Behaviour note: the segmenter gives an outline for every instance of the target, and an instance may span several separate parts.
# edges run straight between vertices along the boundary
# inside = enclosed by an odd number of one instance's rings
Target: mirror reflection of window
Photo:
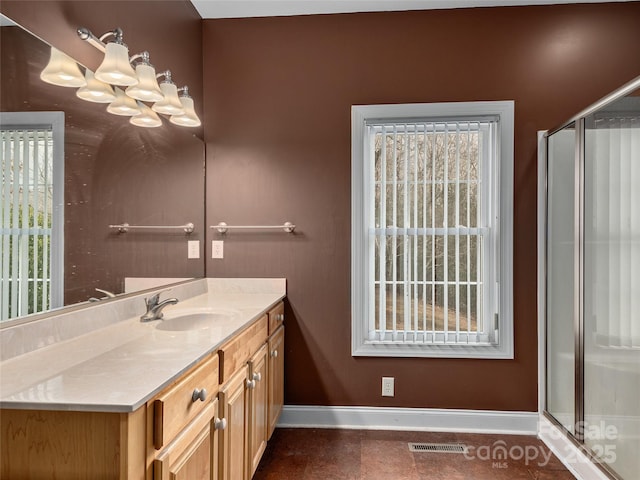
[[[64,161],[63,144],[64,112],[49,112],[9,113],[3,112],[0,124],[0,162],[2,181],[0,193],[0,292],[0,320],[18,317],[62,306],[62,297],[63,251],[63,177]]]

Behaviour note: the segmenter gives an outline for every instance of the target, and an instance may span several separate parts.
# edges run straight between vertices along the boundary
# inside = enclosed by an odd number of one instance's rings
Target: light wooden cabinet
[[[219,400],[215,398],[187,428],[186,428],[154,459],[153,474],[153,480],[218,480],[218,441],[219,431],[225,424],[218,417]]]
[[[284,398],[284,305],[280,303],[266,314],[225,343],[218,352],[209,355],[140,408],[131,413],[21,410],[2,410],[0,417],[0,478],[86,479],[95,478],[132,480],[250,480],[258,465],[281,412]]]
[[[264,344],[253,356],[249,362],[249,378],[247,382],[248,391],[247,406],[248,417],[247,420],[248,424],[247,428],[248,440],[248,459],[247,463],[248,473],[248,478],[252,477],[266,448],[268,429],[268,388],[269,378],[268,374],[267,353],[268,351],[267,344]]]
[[[27,410],[3,409],[0,415],[0,479],[63,479],[68,480],[93,478],[145,480],[145,433],[146,411],[144,407],[130,413]]]
[[[283,408],[284,400],[284,340],[285,328],[282,324],[269,338],[268,343],[268,432],[267,439],[271,438]]]
[[[245,365],[238,369],[235,373],[220,390],[219,397],[222,418],[227,424],[220,437],[219,450],[219,480],[246,480],[245,458],[247,450],[245,428],[246,420],[246,403],[247,389],[246,384],[249,366]]]
[[[160,449],[172,439],[193,419],[215,399],[218,391],[219,373],[218,355],[212,355],[206,359],[171,386],[167,388],[147,404],[149,417],[153,423],[153,445],[156,450]]]
[[[147,404],[148,432],[147,453],[148,463],[147,472],[152,474],[153,480],[210,480],[217,479],[218,431],[225,424],[218,419],[219,360],[217,355],[211,355],[172,385],[166,388]]]
[[[275,329],[278,333],[274,340],[274,348],[281,348],[284,330],[282,326],[284,308],[281,302],[259,320],[220,348],[219,354],[221,361],[221,387],[220,392],[221,412],[227,423],[227,429],[220,438],[220,471],[222,480],[250,480],[257,468],[265,449],[271,430],[271,414],[275,419],[274,426],[282,403],[283,389],[273,386],[274,381],[282,383],[283,375],[282,369],[276,374],[275,381],[271,377],[269,332]],[[270,403],[273,398],[280,406],[270,410]]]
[[[268,334],[271,335],[277,330],[279,326],[283,324],[284,318],[284,304],[282,301],[268,312],[269,325],[268,330]]]

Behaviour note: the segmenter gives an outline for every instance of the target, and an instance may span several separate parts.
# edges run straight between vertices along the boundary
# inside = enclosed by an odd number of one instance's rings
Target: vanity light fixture
[[[162,100],[164,96],[158,84],[154,67],[150,63],[148,51],[134,56],[131,59],[132,64],[135,60],[140,59],[135,68],[138,81],[137,85],[129,86],[125,91],[126,95],[138,100],[152,102],[157,102]]]
[[[119,88],[115,88],[116,99],[106,108],[108,112],[116,115],[127,116],[135,116],[140,114],[141,112],[136,101],[130,97],[125,94],[124,91]]]
[[[156,112],[170,116],[170,122],[179,126],[194,127],[200,126],[201,122],[194,110],[194,103],[185,86],[178,90],[172,79],[171,71],[167,70],[157,74],[146,51],[129,57],[128,47],[123,43],[123,30],[117,28],[98,37],[82,26],[77,31],[78,36],[105,54],[103,61],[95,72],[85,69],[84,77],[77,63],[58,50],[52,48],[50,62],[41,74],[42,80],[59,86],[82,87],[75,93],[79,98],[98,103],[109,103],[107,111],[113,114],[132,117],[129,123],[145,127],[157,127],[163,124]],[[113,37],[107,44],[103,43],[108,37]],[[151,108],[143,102],[153,103]],[[164,76],[159,85],[157,81]],[[117,87],[127,87],[125,90]]]
[[[179,98],[184,110],[184,114],[180,115],[172,115],[170,118],[170,122],[180,126],[191,127],[197,127],[201,125],[201,122],[194,109],[194,104],[193,100],[189,94],[187,85],[177,90],[180,92]]]
[[[157,75],[158,78],[164,76],[164,80],[160,84],[160,88],[163,94],[163,99],[155,103],[151,108],[156,112],[169,115],[183,115],[185,112],[178,96],[177,86],[175,84],[172,80],[171,71],[167,70]]]
[[[77,63],[71,58],[56,48],[51,47],[50,59],[48,63],[41,73],[40,78],[46,82],[54,85],[68,87],[81,87],[86,85],[85,78],[79,68]]]
[[[95,78],[103,82],[120,86],[130,86],[138,83],[138,79],[135,72],[130,63],[129,54],[127,45],[123,41],[123,33],[122,29],[118,28],[104,34],[98,38],[93,35],[87,28],[80,28],[77,33],[82,39],[88,41],[93,45],[106,53],[102,63],[95,72]],[[115,38],[105,45],[102,41],[111,36]]]
[[[110,103],[117,99],[113,89],[110,85],[96,79],[92,71],[86,68],[85,75],[86,85],[77,90],[76,95],[80,98],[84,100],[99,103]]]
[[[150,108],[142,102],[138,101],[137,104],[140,111],[139,115],[132,116],[129,122],[134,125],[149,128],[162,126],[162,122],[156,113]]]

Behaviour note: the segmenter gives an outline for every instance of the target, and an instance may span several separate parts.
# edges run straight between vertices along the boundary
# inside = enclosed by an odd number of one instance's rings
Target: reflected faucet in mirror
[[[100,298],[94,297],[89,298],[88,302],[96,302],[104,299],[111,298],[115,298],[116,294],[112,292],[98,288],[95,288],[96,291],[104,294],[105,296]]]

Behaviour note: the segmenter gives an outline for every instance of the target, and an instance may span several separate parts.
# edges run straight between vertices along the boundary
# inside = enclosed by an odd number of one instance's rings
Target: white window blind
[[[52,260],[60,254],[52,243],[55,204],[54,197],[54,181],[59,175],[54,173],[54,134],[52,125],[26,126],[3,126],[0,132],[0,149],[2,180],[2,188],[0,192],[0,220],[1,224],[0,255],[0,319],[4,320],[45,310],[59,305],[59,297],[52,288],[52,264],[60,264]],[[11,114],[3,114],[3,119]]]
[[[449,115],[442,115],[441,107],[462,104],[409,105],[409,115],[403,115],[400,105],[354,107],[352,194],[352,243],[353,355],[419,356],[488,356],[505,359],[512,355],[511,332],[510,258],[503,298],[501,272],[501,214],[508,215],[505,231],[510,234],[510,217],[508,209],[501,209],[501,195],[512,198],[512,162],[501,172],[501,149],[505,147],[502,136],[504,109],[473,110],[466,114],[455,107]],[[437,114],[429,115],[434,105]],[[502,173],[508,178],[503,186]],[[500,322],[503,312],[507,318]]]
[[[373,206],[373,221],[369,231],[375,247],[369,250],[375,269],[370,310],[376,313],[370,317],[369,340],[434,343],[470,343],[489,342],[494,338],[492,325],[483,309],[483,286],[490,276],[483,257],[484,247],[492,248],[491,239],[487,237],[491,223],[491,177],[483,174],[483,165],[490,168],[497,119],[392,124],[375,122],[367,127],[372,149],[374,188],[370,190],[369,204]]]

